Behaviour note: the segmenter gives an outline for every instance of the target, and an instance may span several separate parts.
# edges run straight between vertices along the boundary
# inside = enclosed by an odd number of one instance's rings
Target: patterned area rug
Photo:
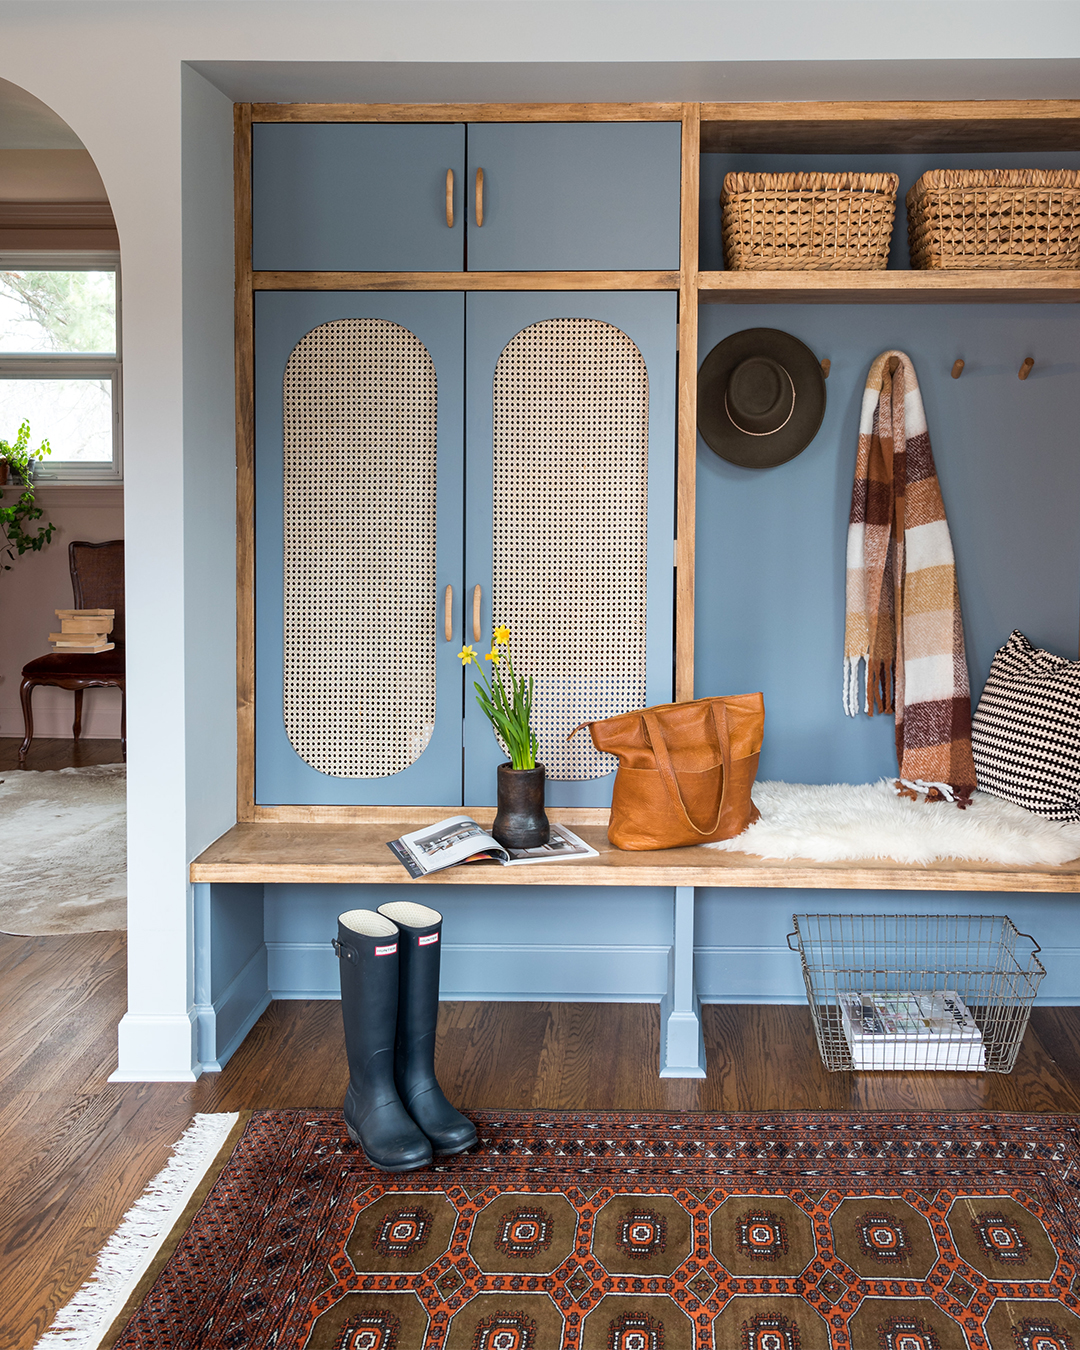
[[[11,770],[0,774],[0,826],[5,836],[0,864],[0,933],[34,936],[122,930],[126,927],[126,765],[119,764],[48,771]]]
[[[1080,1118],[968,1114],[766,1114],[476,1113],[479,1147],[426,1171],[394,1177],[375,1172],[347,1140],[336,1113],[277,1111],[254,1114],[232,1156],[158,1278],[114,1343],[119,1350],[239,1350],[295,1346],[334,1350],[815,1350],[1080,1350]]]

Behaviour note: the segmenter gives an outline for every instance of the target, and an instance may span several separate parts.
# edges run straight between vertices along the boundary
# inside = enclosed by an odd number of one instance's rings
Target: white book
[[[506,849],[471,818],[462,815],[448,818],[388,842],[389,848],[414,878],[462,863],[496,863],[507,866],[559,861],[599,856],[597,851],[560,823],[551,822],[549,843],[529,849]]]

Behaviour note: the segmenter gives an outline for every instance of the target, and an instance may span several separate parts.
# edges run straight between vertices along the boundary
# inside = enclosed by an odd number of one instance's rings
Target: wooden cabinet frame
[[[237,439],[238,821],[329,824],[435,819],[422,808],[256,806],[254,799],[254,536],[253,294],[258,290],[670,290],[679,292],[675,652],[675,697],[693,698],[694,557],[698,303],[820,302],[825,303],[1075,302],[1080,300],[1080,272],[698,272],[699,161],[702,152],[866,152],[1080,150],[1080,99],[1043,101],[579,104],[237,104],[235,112],[236,397]],[[253,122],[680,121],[682,126],[680,270],[656,272],[467,273],[347,273],[253,272],[251,265],[251,129]],[[794,870],[772,864],[762,885],[808,885],[805,864]],[[870,869],[832,867],[830,885],[867,885],[856,877]],[[571,822],[603,824],[607,813],[584,809],[559,813]],[[933,869],[936,887],[953,889],[949,869]],[[994,889],[991,876],[977,887],[964,872],[964,887]],[[1077,883],[1055,868],[1061,890]],[[779,879],[797,869],[799,881]]]

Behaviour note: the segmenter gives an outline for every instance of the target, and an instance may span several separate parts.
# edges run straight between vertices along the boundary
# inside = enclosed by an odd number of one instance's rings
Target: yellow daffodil
[[[459,658],[464,666],[476,661],[476,653],[474,649],[471,645],[466,645],[459,653]]]
[[[500,625],[494,628],[493,639],[493,645],[504,645],[508,643],[510,636],[510,630],[505,625]]]
[[[490,652],[486,654],[485,659],[494,663],[498,664],[501,658],[498,652],[493,648]]]

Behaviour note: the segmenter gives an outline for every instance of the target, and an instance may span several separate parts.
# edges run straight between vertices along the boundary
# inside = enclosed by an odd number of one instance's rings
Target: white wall
[[[129,845],[130,922],[129,1011],[120,1028],[120,1077],[189,1079],[193,1073],[191,925],[186,861],[232,822],[233,759],[228,603],[233,558],[227,461],[231,437],[228,346],[226,100],[200,78],[204,75],[232,98],[261,74],[285,96],[415,98],[536,98],[946,97],[1077,93],[1075,61],[1080,57],[1080,5],[1031,3],[1020,19],[1013,3],[688,3],[520,2],[326,3],[250,0],[0,1],[0,76],[26,88],[65,118],[95,158],[119,227],[124,274],[126,503],[130,772]],[[187,655],[179,660],[176,633],[183,622]],[[526,78],[514,81],[512,64],[527,61]],[[202,76],[183,76],[184,62],[195,63]]]

